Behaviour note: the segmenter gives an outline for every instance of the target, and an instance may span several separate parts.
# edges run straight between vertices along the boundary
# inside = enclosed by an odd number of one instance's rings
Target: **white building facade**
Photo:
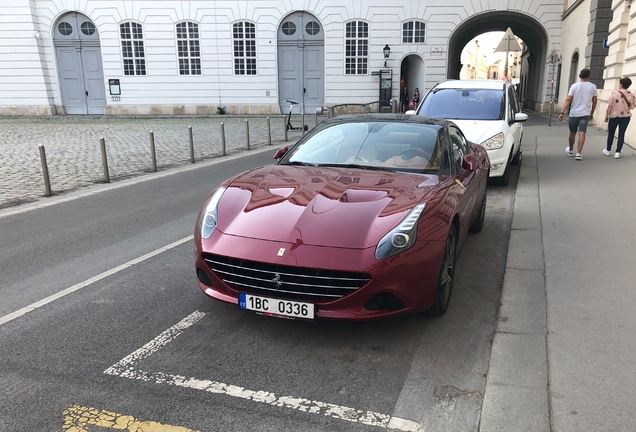
[[[411,92],[417,86],[422,94],[440,80],[459,77],[462,49],[471,38],[488,31],[505,31],[508,26],[525,42],[529,50],[526,70],[520,70],[527,108],[542,110],[549,101],[549,80],[545,57],[553,49],[560,50],[563,0],[522,1],[518,0],[433,0],[429,1],[325,0],[159,1],[143,0],[1,0],[0,13],[0,115],[111,114],[215,115],[221,107],[231,114],[277,114],[288,109],[287,99],[297,100],[304,112],[313,113],[315,108],[350,103],[369,103],[398,97],[401,77]],[[391,49],[387,59],[384,48]]]

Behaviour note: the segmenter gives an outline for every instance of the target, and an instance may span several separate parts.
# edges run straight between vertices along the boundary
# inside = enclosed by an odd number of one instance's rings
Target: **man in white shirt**
[[[589,82],[590,70],[586,68],[579,73],[580,82],[573,84],[568,92],[568,96],[563,104],[562,111],[559,115],[559,121],[563,120],[564,113],[569,105],[570,106],[569,121],[569,128],[570,132],[568,141],[569,143],[565,150],[568,156],[574,156],[576,160],[582,160],[582,152],[585,141],[586,132],[589,121],[593,120],[593,116],[597,102],[597,88],[594,83]],[[577,131],[579,132],[578,149],[575,156],[573,151]]]

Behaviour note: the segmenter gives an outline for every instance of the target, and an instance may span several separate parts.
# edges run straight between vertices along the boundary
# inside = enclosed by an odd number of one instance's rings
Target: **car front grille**
[[[336,300],[354,292],[372,279],[369,274],[296,267],[250,261],[210,254],[204,254],[203,258],[211,271],[233,289],[237,291],[267,296],[313,302],[326,302]]]

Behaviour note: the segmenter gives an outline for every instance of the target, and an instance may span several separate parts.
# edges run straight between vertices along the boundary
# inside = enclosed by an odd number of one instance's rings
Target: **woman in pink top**
[[[618,159],[623,146],[625,133],[631,118],[631,111],[636,104],[636,99],[632,93],[627,90],[630,86],[632,82],[629,78],[621,78],[619,81],[619,89],[611,94],[608,100],[608,106],[604,122],[608,122],[608,132],[607,145],[603,152],[606,156],[611,156],[611,150],[615,132],[617,127],[619,129],[616,152],[613,157]]]

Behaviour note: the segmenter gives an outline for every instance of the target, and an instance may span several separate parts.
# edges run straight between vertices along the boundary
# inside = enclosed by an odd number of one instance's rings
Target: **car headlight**
[[[225,187],[219,187],[209,200],[199,222],[201,237],[205,239],[209,238],[216,226],[218,221],[218,204],[222,196],[226,189]]]
[[[482,146],[488,150],[501,149],[504,145],[504,134],[500,132],[494,136],[488,139],[481,143]]]
[[[375,259],[382,259],[391,257],[408,249],[414,245],[416,240],[417,226],[418,221],[425,208],[425,204],[417,204],[401,223],[389,232],[380,240],[376,248],[375,255]]]

